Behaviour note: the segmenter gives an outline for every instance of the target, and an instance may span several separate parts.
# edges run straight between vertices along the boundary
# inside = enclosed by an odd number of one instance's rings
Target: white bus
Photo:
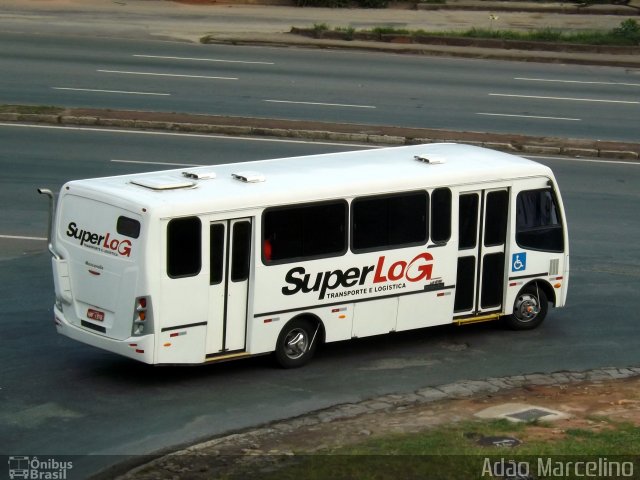
[[[51,198],[50,243],[55,287],[54,319],[59,333],[82,342],[150,364],[193,364],[221,361],[274,352],[282,367],[299,367],[311,358],[318,344],[445,324],[462,324],[503,318],[514,329],[536,328],[545,318],[549,304],[559,308],[566,303],[569,269],[568,235],[562,200],[550,168],[517,156],[471,146],[443,143],[269,160],[74,181],[62,186],[55,213],[52,192],[40,189]]]

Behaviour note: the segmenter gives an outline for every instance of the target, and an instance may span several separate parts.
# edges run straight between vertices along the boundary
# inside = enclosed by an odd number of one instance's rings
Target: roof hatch
[[[162,176],[146,178],[142,178],[131,180],[131,183],[143,187],[156,191],[175,190],[175,189],[192,188],[197,185],[192,181],[186,180],[167,175]]]

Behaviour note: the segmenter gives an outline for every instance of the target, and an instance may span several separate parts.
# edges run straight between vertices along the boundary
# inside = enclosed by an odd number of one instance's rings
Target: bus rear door
[[[250,218],[210,222],[210,264],[209,317],[207,330],[206,351],[208,358],[234,351],[244,351],[246,347],[247,305],[249,284],[252,237],[252,223]]]

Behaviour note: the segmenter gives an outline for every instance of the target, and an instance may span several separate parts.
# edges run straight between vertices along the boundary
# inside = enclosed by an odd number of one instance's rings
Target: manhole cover
[[[521,421],[528,422],[534,421],[538,419],[546,416],[553,415],[553,412],[535,408],[530,409],[519,412],[506,415],[507,416]]]
[[[476,442],[479,445],[484,446],[507,447],[515,447],[521,444],[521,441],[513,437],[495,436],[480,437]]]

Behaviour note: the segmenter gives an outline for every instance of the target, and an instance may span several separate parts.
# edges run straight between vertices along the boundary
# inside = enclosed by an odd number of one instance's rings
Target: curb
[[[0,112],[0,121],[8,122],[133,129],[241,136],[253,136],[366,144],[373,146],[411,145],[427,143],[450,142],[464,143],[519,154],[560,155],[567,156],[618,159],[630,161],[640,161],[640,143],[529,136],[523,135],[385,126],[349,124],[273,119],[132,111],[118,111],[94,109],[61,109],[59,114],[33,114],[13,112]]]
[[[631,16],[640,14],[637,7],[621,5],[595,5],[587,6],[564,4],[549,7],[532,5],[524,2],[501,2],[486,2],[486,5],[461,2],[458,4],[418,3],[415,9],[428,11],[439,10],[455,10],[482,11],[517,12],[526,12],[548,14],[565,14],[570,15],[574,14],[589,15],[612,15]]]
[[[327,30],[318,30],[314,28],[306,28],[292,27],[288,33],[317,40],[326,39],[348,41],[359,40],[373,42],[424,45],[436,45],[456,47],[469,47],[486,48],[498,50],[519,50],[535,52],[544,51],[548,52],[571,53],[603,54],[610,55],[640,55],[640,46],[606,45],[601,45],[540,41],[457,36],[442,36],[430,34],[388,33],[358,32],[349,33],[345,31]],[[202,40],[206,41],[207,37]]]
[[[273,47],[290,47],[366,51],[387,53],[453,57],[492,60],[581,65],[604,66],[624,68],[640,68],[640,56],[628,54],[611,54],[588,52],[556,52],[545,50],[520,50],[496,47],[462,46],[453,45],[439,40],[431,44],[389,40],[384,41],[347,40],[330,38],[331,35],[319,39],[293,33],[283,33],[281,34],[244,36],[245,35],[212,34],[202,37],[199,43],[208,44],[266,46]]]
[[[259,438],[276,432],[292,432],[297,429],[356,417],[374,413],[399,411],[405,408],[430,404],[442,400],[452,400],[528,387],[544,385],[562,386],[571,383],[607,381],[627,379],[640,376],[640,367],[621,368],[607,367],[585,371],[560,371],[547,374],[539,373],[518,375],[499,378],[491,377],[484,380],[463,380],[447,384],[420,389],[414,392],[405,394],[388,394],[359,402],[342,404],[288,419],[273,421],[255,428],[223,434],[214,438],[161,456],[136,466],[122,465],[118,473],[112,470],[108,473],[118,480],[134,480],[142,470],[152,468],[162,468],[172,464],[172,457],[188,455],[202,455],[205,449],[221,446],[226,442],[253,444]],[[107,477],[98,475],[94,480]]]

